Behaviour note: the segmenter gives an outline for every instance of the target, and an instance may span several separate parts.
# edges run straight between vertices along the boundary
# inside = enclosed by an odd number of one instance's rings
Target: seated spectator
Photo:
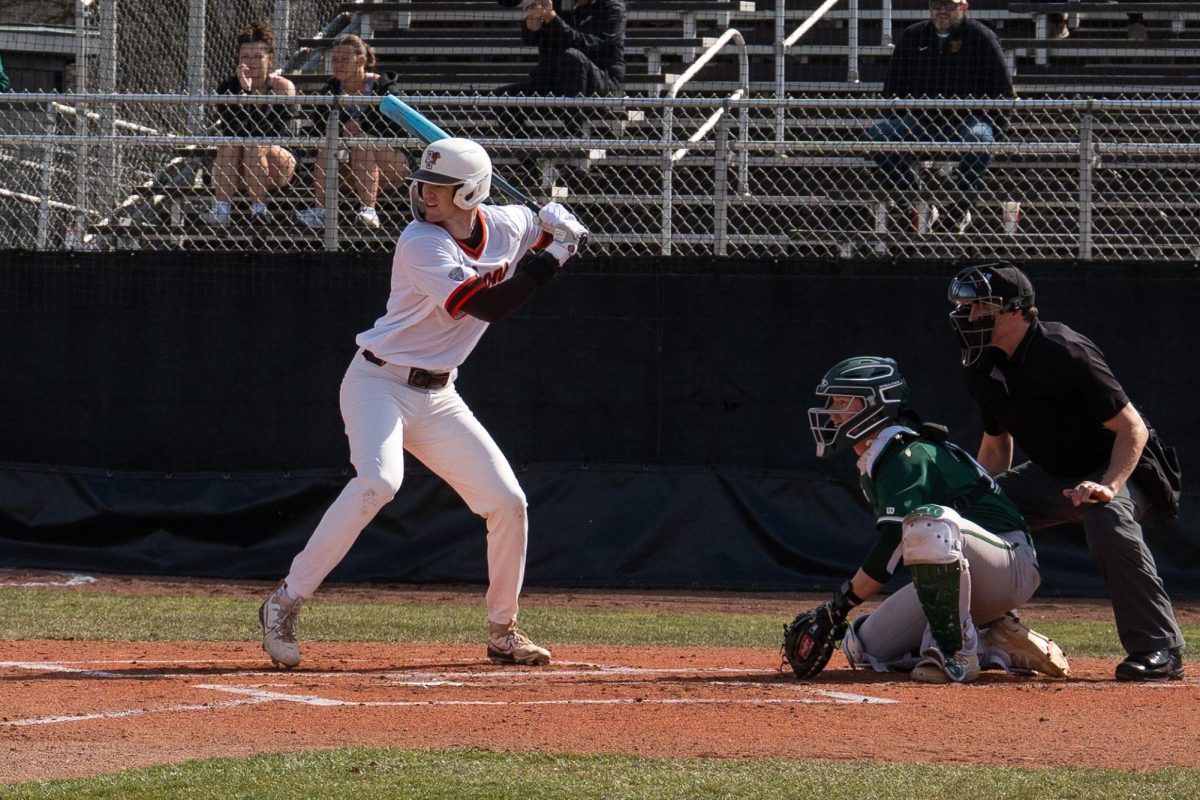
[[[219,145],[214,163],[213,182],[214,205],[202,218],[206,224],[225,225],[230,221],[233,196],[242,194],[251,200],[251,216],[256,219],[269,218],[266,201],[270,192],[286,186],[292,179],[296,164],[295,156],[281,145],[264,144],[259,146]],[[271,72],[274,54],[272,29],[266,22],[254,22],[237,34],[238,62],[235,74],[218,85],[217,93],[235,95],[260,94],[294,96],[297,90],[291,81]],[[219,108],[222,135],[241,137],[285,137],[290,135],[290,122],[293,117],[292,107],[284,105],[245,105],[223,104]]]
[[[619,94],[625,75],[624,59],[626,18],[625,0],[527,0],[528,4],[522,28],[522,42],[538,47],[538,64],[526,81],[502,87],[498,93],[508,95],[551,95],[569,97]],[[521,4],[524,0],[497,0],[502,6],[512,7]]]
[[[356,215],[360,223],[374,229],[380,228],[380,219],[375,208],[379,191],[398,188],[407,180],[410,171],[407,158],[402,152],[384,144],[372,145],[357,144],[349,147],[349,163],[345,176],[360,205]],[[348,34],[338,38],[332,48],[332,77],[321,89],[321,94],[342,95],[387,95],[396,81],[395,76],[368,71],[376,65],[373,51],[358,35]],[[341,107],[341,136],[355,138],[379,137],[403,134],[380,111],[377,104],[366,105],[348,104]],[[319,228],[325,225],[325,176],[326,152],[323,146],[318,153],[313,170],[315,206],[297,212],[301,220],[310,227]],[[314,110],[311,119],[318,135],[323,135],[329,107],[323,106]]]
[[[1048,37],[1058,39],[1069,38],[1068,13],[1052,13],[1048,15]],[[1143,14],[1139,12],[1127,12],[1128,26],[1127,32],[1129,40],[1145,40],[1149,37]],[[1125,2],[1132,2],[1132,0],[1125,0]]]
[[[997,35],[981,23],[967,18],[967,0],[930,0],[931,19],[910,25],[903,33],[892,55],[884,95],[901,98],[997,98],[1014,96],[1011,78]],[[999,119],[981,111],[966,109],[934,109],[904,113],[882,121],[868,130],[865,137],[871,142],[938,142],[993,143]],[[956,171],[957,199],[947,213],[946,225],[960,233],[969,227],[982,180],[991,160],[990,154],[974,152],[962,156]],[[914,196],[920,186],[908,153],[881,152],[874,156],[884,188],[892,194]],[[925,233],[934,226],[940,213],[935,206],[918,229]]]
[[[3,68],[2,60],[0,60],[0,92],[8,92],[10,88],[10,81]]]

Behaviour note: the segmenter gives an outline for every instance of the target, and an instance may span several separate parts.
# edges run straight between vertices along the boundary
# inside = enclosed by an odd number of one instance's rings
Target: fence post
[[[728,238],[728,213],[729,193],[728,189],[729,157],[729,135],[728,114],[724,114],[718,121],[715,136],[714,189],[714,248],[717,255],[723,256],[727,254]]]
[[[272,69],[281,69],[285,67],[284,60],[287,54],[292,52],[290,24],[290,0],[276,0],[273,11],[272,27],[275,38],[275,61],[272,65]]]
[[[1080,122],[1079,178],[1079,242],[1078,255],[1081,260],[1089,260],[1092,256],[1094,183],[1093,182],[1094,158],[1094,116],[1091,101],[1083,115]]]
[[[786,48],[784,43],[787,36],[785,9],[786,3],[781,0],[775,3],[775,70],[777,86],[776,98],[781,101],[786,97]],[[781,146],[784,142],[786,111],[782,104],[776,109],[776,143]]]
[[[36,249],[41,251],[49,248],[50,202],[50,196],[53,189],[53,166],[55,146],[49,139],[42,149],[42,158],[39,187],[39,196],[36,238]],[[45,108],[44,131],[47,137],[54,136],[56,125],[56,112],[55,105],[53,101],[47,103]]]
[[[189,0],[188,17],[187,85],[189,95],[204,95],[206,31],[206,0]],[[204,131],[204,108],[198,104],[188,104],[188,131],[194,135],[202,135]]]
[[[325,170],[324,179],[325,198],[323,207],[325,211],[323,246],[326,251],[336,251],[338,247],[338,238],[339,179],[340,163],[338,155],[340,127],[340,115],[341,95],[336,95],[330,105],[326,121],[324,163]]]
[[[663,131],[662,135],[663,149],[662,209],[661,216],[661,254],[667,256],[671,254],[672,246],[671,239],[672,235],[673,197],[673,170],[674,166],[673,153],[674,136],[673,131],[673,105],[667,105],[663,111]]]
[[[102,94],[114,94],[117,90],[118,44],[118,0],[100,0],[100,34],[99,67],[100,71],[99,90]],[[122,152],[115,143],[110,143],[101,148],[103,178],[98,183],[98,205],[107,208],[113,206],[118,195],[118,188],[123,182],[121,175],[121,160]],[[115,103],[104,103],[99,106],[100,114],[100,130],[102,134],[111,137],[116,135],[117,109]],[[87,204],[79,203],[79,226],[82,231],[84,221],[84,209],[88,208]]]

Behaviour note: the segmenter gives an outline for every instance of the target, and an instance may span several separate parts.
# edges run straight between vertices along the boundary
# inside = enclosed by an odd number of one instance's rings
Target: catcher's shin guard
[[[970,584],[962,549],[958,515],[951,509],[934,505],[920,506],[905,518],[902,525],[902,550],[904,561],[910,568],[916,590],[932,634],[942,653],[953,654],[964,649],[964,628],[972,626],[969,617]]]

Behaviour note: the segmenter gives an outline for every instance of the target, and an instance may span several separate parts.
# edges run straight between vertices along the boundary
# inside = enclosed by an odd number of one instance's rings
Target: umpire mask
[[[1034,291],[1027,277],[1015,266],[1005,261],[962,269],[951,282],[948,292],[948,300],[956,306],[949,314],[949,320],[960,341],[963,366],[970,366],[977,361],[990,344],[999,314],[1033,308],[1034,304]]]

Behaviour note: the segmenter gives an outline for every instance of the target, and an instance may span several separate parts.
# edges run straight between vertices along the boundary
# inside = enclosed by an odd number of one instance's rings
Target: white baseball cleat
[[[1060,647],[1051,639],[1028,628],[1014,614],[1010,612],[980,631],[980,645],[988,662],[997,664],[1009,671],[1029,673],[1035,672],[1054,677],[1069,677],[1070,669],[1068,661]]]
[[[490,632],[487,653],[489,659],[493,662],[499,664],[531,665],[542,666],[550,664],[551,651],[532,642],[526,634],[516,627],[515,620],[505,625],[490,623]]]
[[[290,597],[285,590],[285,584],[281,584],[279,588],[260,606],[259,613],[260,626],[263,634],[262,647],[276,665],[286,667],[296,667],[300,662],[301,658],[296,635],[298,618],[303,599]]]
[[[930,647],[922,652],[923,659],[912,670],[911,679],[918,682],[942,684],[951,683],[968,683],[978,678],[980,674],[979,660],[976,654],[964,654],[960,652],[947,659],[937,647]]]

